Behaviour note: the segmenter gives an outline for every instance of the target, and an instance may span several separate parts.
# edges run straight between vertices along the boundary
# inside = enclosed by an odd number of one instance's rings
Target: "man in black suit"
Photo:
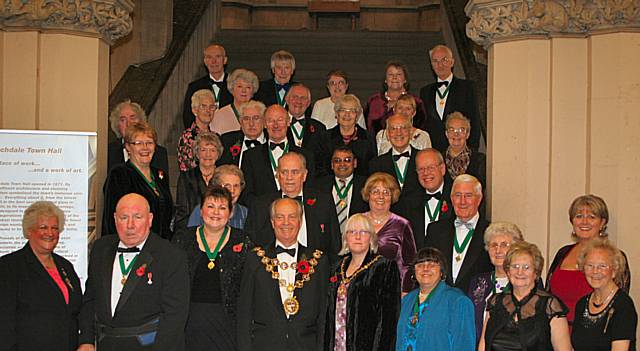
[[[153,215],[145,198],[137,194],[130,193],[122,197],[119,201],[114,215],[118,236],[108,235],[96,241],[90,259],[88,276],[80,319],[79,350],[92,350],[95,344],[99,351],[145,350],[174,351],[184,351],[184,330],[189,310],[189,278],[186,255],[182,251],[150,231]]]
[[[191,97],[193,93],[201,89],[207,89],[213,91],[218,110],[234,101],[232,96],[228,90],[227,85],[227,75],[225,72],[225,66],[228,60],[224,47],[217,44],[210,44],[204,51],[204,63],[207,69],[208,74],[192,82],[188,85],[183,104],[183,117],[184,129],[189,128],[195,119],[195,117],[192,112],[191,103]]]
[[[290,123],[287,111],[282,107],[276,104],[268,107],[265,113],[265,122],[268,135],[268,142],[262,145],[257,146],[252,149],[247,151],[243,158],[242,169],[244,173],[246,187],[240,200],[241,204],[249,205],[256,197],[267,193],[271,193],[279,191],[280,187],[277,183],[275,175],[277,168],[278,159],[283,155],[290,151],[295,151],[304,155],[307,162],[308,179],[313,179],[315,175],[314,161],[313,154],[294,145],[287,138],[287,131]]]
[[[316,176],[321,176],[326,175],[325,166],[325,160],[323,153],[323,149],[320,144],[322,141],[322,135],[327,132],[324,124],[304,114],[310,115],[308,110],[311,100],[311,93],[309,88],[300,83],[294,83],[291,87],[285,98],[291,122],[287,135],[288,139],[297,146],[309,151],[313,153],[316,161]]]
[[[334,175],[328,175],[322,178],[318,182],[318,187],[321,192],[325,194],[332,194],[335,206],[334,207],[340,226],[340,233],[344,232],[344,227],[347,218],[354,214],[367,212],[369,209],[368,203],[363,200],[361,193],[367,178],[358,174],[354,174],[354,170],[358,165],[358,161],[349,146],[344,145],[335,148],[331,159],[331,168]]]
[[[224,149],[222,155],[218,161],[218,165],[231,164],[242,167],[242,161],[244,152],[257,146],[266,143],[267,139],[264,130],[264,113],[266,109],[265,105],[258,101],[251,100],[241,105],[239,110],[240,116],[239,121],[241,126],[241,130],[228,132],[221,136],[221,140]]]
[[[277,177],[282,190],[281,192],[272,192],[259,196],[251,203],[244,230],[247,235],[258,245],[266,245],[273,241],[274,234],[269,222],[268,207],[276,199],[284,197],[296,199],[302,202],[304,213],[298,240],[302,245],[314,249],[320,249],[328,255],[332,263],[341,247],[341,236],[333,201],[328,193],[321,192],[313,188],[304,186],[307,176],[306,163],[303,155],[296,152],[289,152],[281,157],[278,161]]]
[[[294,56],[290,52],[283,50],[279,50],[272,54],[270,62],[270,68],[274,78],[261,81],[258,90],[254,96],[254,99],[263,102],[266,106],[270,106],[274,104],[278,104],[281,106],[286,107],[286,103],[285,98],[291,86],[294,82],[291,79],[295,71],[296,65]]]
[[[302,207],[298,201],[291,199],[277,199],[270,207],[272,229],[276,236],[268,246],[258,247],[248,256],[245,264],[238,303],[238,351],[260,351],[266,348],[281,351],[313,351],[322,349],[322,331],[324,327],[327,288],[329,280],[329,265],[325,254],[312,248],[303,246],[298,237],[298,232],[302,224]]]
[[[135,122],[147,121],[146,113],[139,104],[129,100],[125,100],[117,105],[111,112],[109,117],[111,129],[119,139],[108,144],[108,172],[117,165],[125,163],[130,158],[124,146],[124,137],[125,131],[128,125]],[[169,171],[167,150],[162,146],[156,145],[153,157],[151,161],[151,166],[156,168],[162,170],[167,178],[169,175]]]
[[[484,247],[483,233],[490,223],[480,215],[478,209],[483,196],[481,183],[474,177],[463,173],[455,179],[452,186],[451,199],[456,216],[451,218],[438,221],[429,225],[424,247],[434,247],[440,250],[449,261],[447,265],[447,283],[466,292],[468,289],[471,278],[480,273],[487,272],[493,269],[489,256]]]
[[[415,158],[418,150],[410,146],[411,129],[412,127],[411,122],[404,116],[399,114],[395,114],[387,119],[387,134],[392,147],[388,152],[372,159],[369,164],[370,174],[377,172],[385,172],[395,177],[399,184],[401,189],[401,193],[399,201],[393,208],[399,208],[408,195],[413,192],[420,191],[420,187],[415,169]]]
[[[437,149],[444,154],[449,144],[445,134],[445,124],[446,118],[451,112],[459,111],[471,121],[471,131],[468,144],[471,149],[478,150],[481,135],[480,128],[480,119],[475,84],[471,81],[454,77],[452,71],[454,60],[451,50],[446,45],[438,45],[429,51],[431,66],[437,77],[437,82],[427,85],[421,89],[420,95],[426,107],[427,118],[426,125],[433,147]]]
[[[443,158],[439,151],[433,148],[428,148],[418,152],[416,156],[416,172],[418,176],[418,180],[424,192],[413,192],[398,210],[398,213],[410,221],[411,223],[417,250],[420,250],[424,245],[427,230],[430,224],[440,220],[446,221],[453,217],[453,210],[450,203],[451,185],[452,181],[447,177],[445,177],[446,169]]]

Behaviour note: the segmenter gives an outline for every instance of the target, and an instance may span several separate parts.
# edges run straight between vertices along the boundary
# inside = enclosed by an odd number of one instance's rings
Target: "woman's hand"
[[[550,321],[551,337],[551,341],[554,351],[571,351],[572,349],[570,339],[568,323],[566,317],[555,317]]]

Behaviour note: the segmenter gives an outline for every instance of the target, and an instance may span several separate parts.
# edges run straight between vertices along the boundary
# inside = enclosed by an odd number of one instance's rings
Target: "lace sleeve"
[[[555,317],[566,317],[568,309],[564,303],[555,296],[551,295],[547,300],[546,309],[546,313],[549,321],[550,320]]]
[[[493,309],[494,309],[497,303],[497,297],[502,295],[500,294],[493,294],[488,300],[486,304],[486,311],[490,311],[489,312]]]

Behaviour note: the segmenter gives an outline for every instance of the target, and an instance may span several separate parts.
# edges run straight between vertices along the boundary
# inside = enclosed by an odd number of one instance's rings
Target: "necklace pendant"
[[[410,322],[412,326],[415,326],[417,324],[418,320],[418,316],[415,314],[414,314],[411,319]]]
[[[341,283],[339,287],[338,288],[337,292],[338,296],[339,296],[343,298],[345,297],[347,292],[344,283]]]
[[[208,264],[207,266],[209,270],[212,270],[215,266],[215,264],[213,260],[211,260]]]
[[[445,101],[444,100],[440,100],[439,104],[442,108],[445,104]]]
[[[288,315],[293,315],[297,314],[300,308],[300,305],[295,296],[293,296],[286,299],[285,300],[283,304],[283,307],[285,311]]]
[[[122,277],[121,282],[122,285],[124,286],[127,280],[127,277]]]
[[[340,200],[339,202],[339,206],[342,208],[344,208],[346,206],[346,202],[344,200]]]
[[[296,140],[296,145],[299,147],[303,146],[302,145],[302,140],[298,140],[297,142]]]
[[[460,254],[458,254],[455,258],[456,262],[460,262],[461,260],[462,259]]]

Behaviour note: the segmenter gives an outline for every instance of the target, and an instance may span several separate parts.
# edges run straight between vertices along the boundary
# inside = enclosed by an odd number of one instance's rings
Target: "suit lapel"
[[[479,219],[474,229],[474,233],[473,235],[458,275],[458,281],[468,273],[476,262],[477,259],[484,249],[483,236],[485,227],[482,224],[482,219]]]
[[[451,106],[456,106],[456,88],[457,84],[455,76],[452,79],[447,97],[447,98],[444,111],[444,115],[442,119],[443,126],[445,125],[447,115],[455,111],[450,111],[454,108]]]
[[[115,239],[114,238],[105,251],[101,261],[100,271],[100,281],[101,289],[106,292],[104,295],[104,299],[103,303],[106,307],[105,308],[107,318],[112,318],[111,293],[112,295],[112,283],[113,267],[116,254],[116,250],[118,243],[117,234]]]
[[[149,246],[151,243],[151,233],[145,246],[138,256],[136,260],[134,265],[128,275],[127,280],[124,286],[117,304],[114,315],[115,316],[118,312],[126,303],[135,289],[139,282],[145,278],[145,274],[139,275],[137,274],[137,270],[144,265],[145,267],[145,272],[153,260],[153,257],[150,252]]]
[[[271,300],[273,304],[275,310],[279,311],[278,316],[283,319],[287,319],[286,315],[283,308],[283,304],[280,293],[279,280],[272,278],[271,273],[265,271],[263,263],[259,263],[259,270],[258,274],[268,280],[267,286],[271,285],[273,293]],[[265,256],[271,258],[276,258],[275,249],[275,243],[271,243],[265,250]]]
[[[267,166],[266,171],[268,172],[268,176],[264,175],[268,178],[273,187],[273,191],[277,191],[279,190],[273,171],[270,158],[269,155],[269,141],[267,140],[263,147],[262,154],[263,161],[266,166]]]
[[[446,252],[442,252],[447,260],[452,260],[453,254],[453,246],[454,246],[453,242],[456,234],[456,230],[453,219],[450,219],[446,224],[447,227],[445,232],[450,233],[446,240]],[[453,286],[453,276],[452,272],[453,262],[447,265],[447,281],[450,282],[450,285]]]
[[[28,243],[27,243],[23,249],[26,250],[26,255],[28,263],[29,261],[30,268],[40,276],[40,278],[47,282],[48,286],[56,292],[53,292],[63,305],[66,305],[62,292],[53,279],[46,270],[45,268],[36,257]],[[54,257],[54,259],[59,270],[59,263]],[[71,293],[71,291],[68,292]]]
[[[428,115],[429,115],[433,116],[433,120],[437,123],[441,123],[439,115],[436,106],[435,98],[436,96],[437,84],[432,84],[429,89],[428,94],[428,101],[423,101],[429,111]]]

